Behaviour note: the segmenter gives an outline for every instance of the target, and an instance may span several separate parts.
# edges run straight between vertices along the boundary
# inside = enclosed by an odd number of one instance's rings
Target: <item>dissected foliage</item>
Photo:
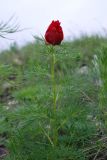
[[[106,126],[107,122],[106,115],[106,111],[103,115],[104,121],[102,121],[102,111],[104,112],[106,106],[103,102],[103,95],[106,96],[106,84],[107,86],[106,77],[106,47],[107,39],[96,37],[84,37],[84,38],[70,42],[64,42],[60,47],[56,47],[56,55],[55,73],[57,88],[57,112],[55,124],[57,126],[58,134],[58,145],[54,147],[53,144],[51,123],[53,123],[54,119],[52,112],[52,99],[50,69],[51,57],[48,53],[45,45],[38,41],[34,44],[30,44],[20,49],[16,45],[12,46],[10,50],[4,51],[0,56],[0,99],[1,103],[0,110],[0,143],[6,146],[9,153],[5,158],[5,160],[76,160],[96,160],[101,159],[101,157],[106,159],[106,153],[107,149],[106,145],[107,141],[106,132]],[[103,87],[99,83],[103,81]],[[103,107],[99,106],[103,103]],[[103,54],[103,57],[99,56]],[[97,56],[97,61],[95,58]]]

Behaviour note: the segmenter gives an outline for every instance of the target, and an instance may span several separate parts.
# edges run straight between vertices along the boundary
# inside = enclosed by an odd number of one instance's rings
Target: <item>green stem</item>
[[[55,57],[54,50],[52,50],[52,57],[51,72],[52,82],[52,86],[53,100],[53,116],[54,120],[53,124],[52,128],[53,126],[53,142],[56,147],[57,143],[58,139],[57,141],[58,137],[57,129],[56,122],[56,117],[57,113],[55,112],[57,112],[56,99],[56,89],[55,74],[55,66],[54,68],[55,64]]]
[[[55,56],[53,52],[52,57],[52,69],[51,67],[52,71],[51,69],[52,77],[52,88],[53,92],[52,90],[53,94],[53,110],[55,115],[56,111],[56,89],[55,76],[54,66],[55,64]]]

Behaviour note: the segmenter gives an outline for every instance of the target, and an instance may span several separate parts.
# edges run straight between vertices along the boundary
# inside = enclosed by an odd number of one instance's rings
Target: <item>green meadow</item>
[[[0,154],[0,159],[5,160],[107,160],[107,38],[96,35],[92,36],[83,36],[72,41],[68,41],[62,42],[62,44],[54,47],[55,61],[54,67],[56,91],[56,111],[54,116],[53,113],[53,97],[51,73],[52,54],[48,52],[48,46],[44,44],[41,40],[37,39],[32,43],[30,43],[21,48],[14,44],[7,50],[1,51],[0,58],[0,147],[4,154]],[[57,138],[57,144],[54,143],[55,136]]]

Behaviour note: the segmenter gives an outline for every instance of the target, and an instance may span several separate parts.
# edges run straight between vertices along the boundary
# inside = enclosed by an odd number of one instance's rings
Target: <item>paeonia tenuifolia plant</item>
[[[52,21],[47,30],[46,29],[45,37],[45,41],[47,45],[48,43],[48,49],[49,53],[52,57],[51,69],[51,73],[52,87],[53,103],[52,102],[53,106],[52,107],[53,121],[51,125],[52,130],[52,134],[53,146],[56,146],[58,143],[58,131],[56,123],[57,123],[57,104],[56,106],[57,102],[57,91],[55,79],[55,62],[56,64],[55,55],[55,47],[56,45],[60,45],[62,40],[64,39],[64,36],[62,28],[60,25],[60,23],[57,19],[57,21]]]

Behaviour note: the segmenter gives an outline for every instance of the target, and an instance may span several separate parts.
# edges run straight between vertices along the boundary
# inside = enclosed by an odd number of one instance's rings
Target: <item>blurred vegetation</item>
[[[51,56],[47,53],[47,46],[38,40],[25,46],[20,48],[15,44],[12,45],[9,50],[2,51],[0,55],[0,144],[6,148],[8,152],[7,156],[4,157],[5,160],[96,160],[107,159],[107,110],[106,108],[107,88],[107,39],[98,35],[90,37],[84,36],[79,39],[76,39],[70,42],[63,42],[61,46],[56,46],[55,51],[56,56],[55,73],[57,88],[57,123],[56,123],[58,131],[58,145],[55,147],[52,146],[52,141],[51,137],[52,133],[51,123],[53,119],[51,111],[52,103],[52,99],[50,71]]]
[[[14,16],[13,14],[13,16],[9,18],[10,19],[5,22],[4,21],[0,21],[0,38],[4,38],[8,39],[8,35],[14,33],[19,32],[19,30],[20,26],[18,25],[16,20]]]

